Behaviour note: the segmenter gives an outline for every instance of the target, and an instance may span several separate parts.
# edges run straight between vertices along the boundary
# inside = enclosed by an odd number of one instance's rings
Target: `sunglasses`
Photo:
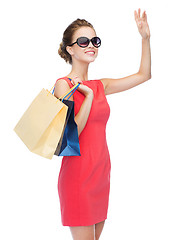
[[[93,46],[97,48],[101,46],[101,39],[98,37],[94,37],[91,39],[86,38],[88,37],[79,37],[76,42],[75,42],[70,45],[67,46],[72,46],[77,43],[78,45],[79,46],[83,48],[87,47],[89,45],[90,41],[92,42]]]

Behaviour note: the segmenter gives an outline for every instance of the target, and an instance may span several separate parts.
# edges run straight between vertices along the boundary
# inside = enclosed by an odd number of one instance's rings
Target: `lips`
[[[84,52],[90,55],[94,55],[95,53],[95,51],[91,50]]]

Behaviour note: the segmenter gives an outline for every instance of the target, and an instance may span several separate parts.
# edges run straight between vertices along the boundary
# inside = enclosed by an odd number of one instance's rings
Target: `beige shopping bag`
[[[67,113],[68,108],[63,102],[58,99],[47,90],[43,89],[42,90],[33,101],[30,105],[17,124],[14,129],[16,133],[28,148],[30,151],[35,153],[45,158],[52,159],[52,158],[57,147],[58,143],[63,135],[63,132],[65,128],[65,124]],[[66,94],[74,89],[76,85],[66,93]]]

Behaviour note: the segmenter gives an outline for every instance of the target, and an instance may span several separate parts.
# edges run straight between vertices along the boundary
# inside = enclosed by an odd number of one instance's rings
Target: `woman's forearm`
[[[151,78],[151,56],[150,41],[150,37],[148,38],[142,38],[142,52],[141,61],[140,65],[139,72],[140,73],[145,76],[149,78]]]
[[[80,135],[84,128],[87,122],[90,112],[92,104],[93,98],[93,94],[90,94],[86,96],[81,106],[79,111],[75,117],[75,122],[77,123],[78,131],[78,135]]]

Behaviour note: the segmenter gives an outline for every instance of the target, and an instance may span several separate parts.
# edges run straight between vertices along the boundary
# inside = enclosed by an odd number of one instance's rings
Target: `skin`
[[[89,116],[92,104],[93,98],[93,91],[88,87],[82,84],[84,81],[88,80],[88,68],[90,63],[95,61],[98,54],[99,49],[94,47],[91,42],[88,47],[82,48],[75,44],[71,47],[67,46],[67,50],[72,57],[72,67],[71,72],[66,76],[72,79],[72,84],[81,83],[78,89],[81,93],[85,95],[85,98],[79,111],[75,118],[78,128],[78,134],[80,135],[86,124]],[[134,15],[138,30],[142,38],[142,53],[140,66],[138,72],[129,76],[122,78],[115,79],[107,78],[99,79],[102,81],[106,95],[121,92],[136,86],[150,79],[151,77],[151,63],[150,40],[150,32],[149,27],[147,21],[147,16],[145,10],[140,17],[141,11],[142,10],[138,9],[138,13],[135,9]],[[98,240],[100,236],[104,226],[104,221],[91,226],[70,227],[71,232],[74,240]],[[84,36],[90,39],[96,36],[95,30],[89,27],[80,27],[73,36],[73,42],[75,42],[79,37]],[[70,88],[67,82],[62,80],[63,81],[57,81],[55,88],[55,96],[59,98],[67,91],[70,89]],[[73,100],[73,97],[70,99]]]

